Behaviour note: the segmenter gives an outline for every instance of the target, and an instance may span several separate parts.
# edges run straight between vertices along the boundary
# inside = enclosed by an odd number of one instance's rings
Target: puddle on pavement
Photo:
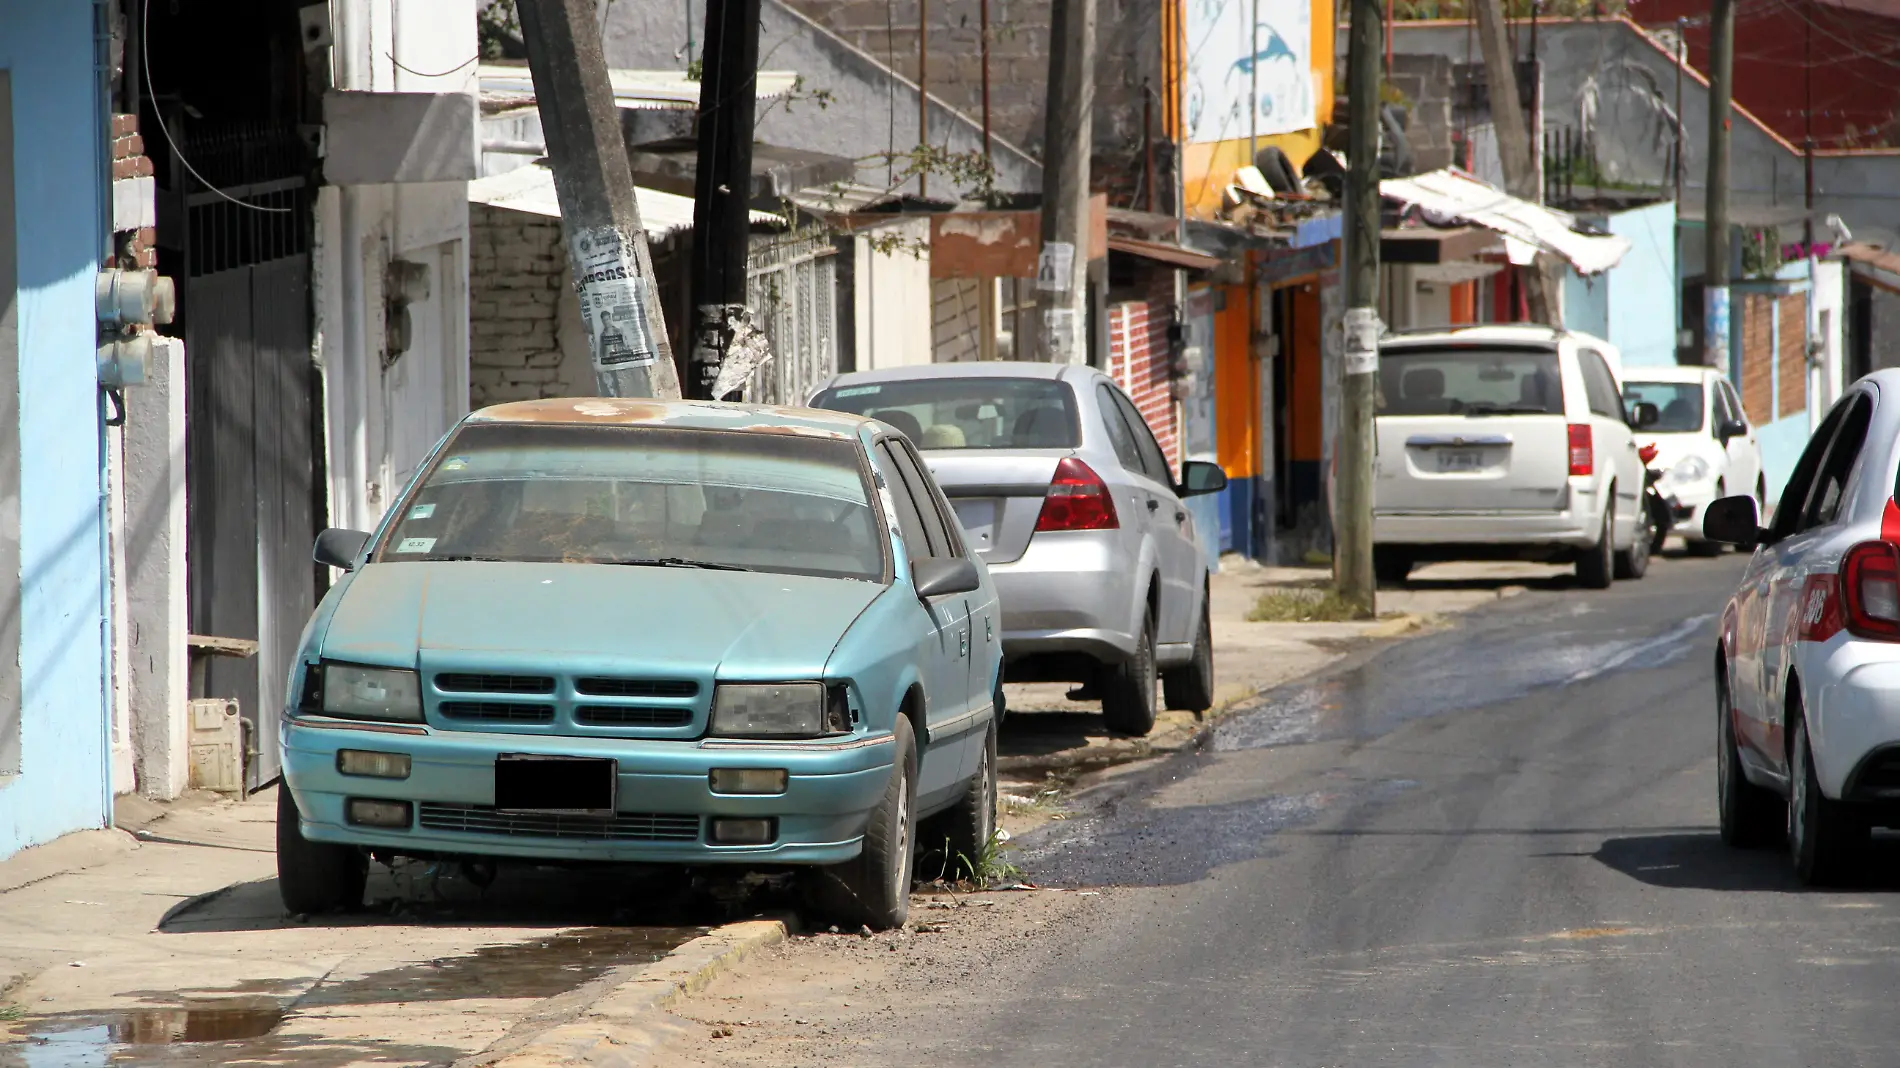
[[[630,928],[574,931],[480,948],[469,954],[403,965],[351,979],[320,983],[297,999],[187,996],[207,992],[135,991],[128,995],[152,1002],[171,1001],[179,1005],[28,1018],[8,1026],[12,1036],[0,1036],[0,1068],[165,1068],[204,1064],[264,1064],[327,1068],[366,1061],[446,1063],[476,1051],[396,1043],[388,1038],[342,1039],[297,1033],[298,1015],[347,1016],[346,1006],[479,999],[537,1000],[568,992],[618,967],[651,963],[704,930],[700,928]]]
[[[1705,614],[1682,620],[1657,633],[1639,637],[1609,636],[1580,629],[1519,626],[1475,632],[1454,631],[1430,636],[1391,649],[1364,664],[1314,682],[1293,684],[1266,693],[1253,707],[1235,714],[1215,730],[1211,746],[1217,751],[1233,751],[1345,738],[1377,737],[1411,720],[1512,700],[1548,686],[1579,684],[1614,671],[1634,671],[1665,667],[1692,653],[1714,616]]]

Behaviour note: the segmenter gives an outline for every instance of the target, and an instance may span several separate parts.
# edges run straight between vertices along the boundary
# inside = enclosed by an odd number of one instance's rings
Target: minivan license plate
[[[1484,456],[1482,450],[1472,449],[1437,449],[1438,470],[1442,473],[1476,471],[1484,468]]]
[[[611,815],[616,809],[617,761],[609,758],[562,757],[504,753],[497,756],[495,762],[495,803],[498,810],[516,812]]]

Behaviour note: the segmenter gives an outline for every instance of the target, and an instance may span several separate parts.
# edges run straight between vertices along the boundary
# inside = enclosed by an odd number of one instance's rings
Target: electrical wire
[[[456,73],[479,61],[482,57],[478,54],[463,62],[444,71],[433,73],[418,71],[405,65],[395,58],[393,54],[385,52],[386,56],[396,68],[417,77],[432,78],[446,77]]]
[[[149,47],[149,12],[152,0],[144,0],[141,10],[140,45],[141,64],[147,96],[154,101],[153,114],[175,160],[204,187],[224,200],[243,208],[264,213],[283,214],[294,213],[297,208],[284,208],[253,204],[232,196],[205,179],[184,155],[165,122],[159,107],[151,73],[152,66]]]

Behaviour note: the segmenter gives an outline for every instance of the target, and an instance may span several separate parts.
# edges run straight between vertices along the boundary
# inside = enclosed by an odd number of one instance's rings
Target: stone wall
[[[568,282],[567,257],[559,219],[487,205],[470,204],[470,407],[474,408],[514,400],[594,394],[595,390],[576,299]]]

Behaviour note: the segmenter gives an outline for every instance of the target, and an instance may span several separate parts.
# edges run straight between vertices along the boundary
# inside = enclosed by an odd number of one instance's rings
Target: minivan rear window
[[[949,377],[843,384],[822,391],[811,406],[874,417],[898,429],[920,449],[1065,449],[1079,446],[1079,431],[1075,402],[1069,385],[1048,378]]]
[[[1408,416],[1452,415],[1501,416],[1525,414],[1562,414],[1565,410],[1562,378],[1557,354],[1553,349],[1517,347],[1408,347],[1383,349],[1380,357],[1376,410],[1379,415]]]

